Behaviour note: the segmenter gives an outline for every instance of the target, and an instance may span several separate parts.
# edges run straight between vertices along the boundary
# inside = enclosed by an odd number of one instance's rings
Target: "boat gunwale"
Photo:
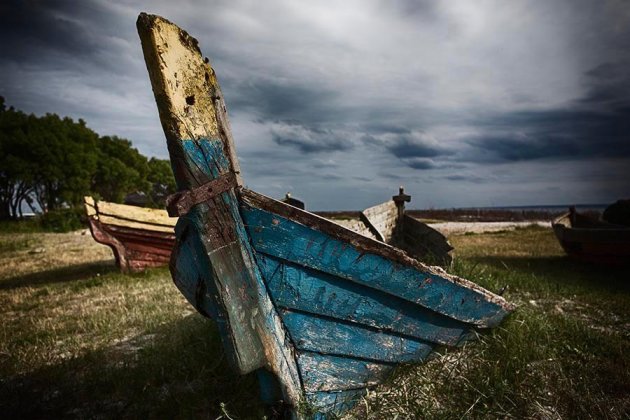
[[[362,252],[377,255],[400,264],[409,266],[426,273],[439,276],[448,281],[475,291],[481,295],[488,301],[497,305],[508,313],[515,309],[516,305],[509,302],[504,298],[486,289],[471,281],[448,273],[440,267],[427,265],[412,257],[404,251],[388,244],[368,237],[308,211],[299,209],[247,188],[240,188],[238,192],[242,203],[251,207],[271,212],[299,224],[331,236],[336,239],[350,244]]]
[[[564,229],[569,229],[582,232],[608,232],[612,230],[618,230],[622,232],[626,232],[630,233],[630,226],[626,226],[618,224],[615,224],[604,221],[605,225],[595,226],[597,227],[591,227],[573,226],[570,217],[570,212],[567,212],[555,218],[554,218],[551,224],[553,228],[560,227]],[[566,219],[568,223],[563,223],[563,219]]]
[[[88,218],[95,218],[100,221],[100,216],[131,222],[141,225],[148,225],[147,231],[156,232],[164,232],[164,231],[149,229],[152,227],[170,228],[174,230],[178,218],[170,218],[165,210],[152,208],[143,207],[94,199],[91,195],[84,197],[84,205],[86,212]],[[108,205],[113,205],[117,207],[131,207],[135,211],[141,213],[145,211],[152,213],[158,212],[166,214],[166,218],[173,219],[171,223],[166,223],[154,222],[123,216],[125,215],[116,214],[101,210],[99,203],[104,203]],[[102,221],[102,223],[106,225],[121,226],[133,229],[142,229],[140,228],[133,228],[126,224],[120,224]]]

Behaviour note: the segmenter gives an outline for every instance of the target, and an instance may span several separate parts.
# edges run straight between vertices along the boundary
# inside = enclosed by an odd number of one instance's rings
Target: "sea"
[[[571,206],[575,207],[578,212],[603,212],[609,204],[565,204],[563,205],[540,205],[518,206],[502,206],[480,207],[471,207],[457,208],[463,210],[484,210],[507,211],[519,212],[524,211],[541,212],[556,213],[560,213],[568,210]]]

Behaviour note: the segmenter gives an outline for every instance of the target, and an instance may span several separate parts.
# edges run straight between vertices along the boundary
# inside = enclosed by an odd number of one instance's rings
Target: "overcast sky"
[[[163,15],[195,36],[216,70],[226,100],[245,182],[250,188],[278,199],[289,191],[306,202],[309,209],[359,209],[385,200],[404,184],[413,208],[594,203],[607,203],[630,194],[630,4],[627,0],[489,1],[238,1],[7,1],[0,3],[0,93],[9,105],[36,115],[48,112],[84,119],[97,133],[126,137],[146,156],[168,157],[135,26],[140,11]]]

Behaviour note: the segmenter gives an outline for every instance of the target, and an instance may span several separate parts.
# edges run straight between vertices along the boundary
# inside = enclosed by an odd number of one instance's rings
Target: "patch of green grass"
[[[32,243],[30,239],[21,238],[13,241],[0,241],[0,254],[5,253],[11,253],[25,250],[29,248]]]
[[[513,231],[474,235],[458,235],[450,238],[457,252],[454,272],[496,292],[506,286],[505,297],[520,306],[499,328],[482,334],[479,341],[469,342],[461,349],[443,349],[427,364],[400,367],[389,382],[371,391],[350,418],[626,418],[630,410],[630,312],[630,271],[626,268],[605,268],[577,263],[565,257],[550,229],[528,227]]]
[[[35,217],[22,220],[8,220],[0,221],[0,233],[34,233],[43,231],[41,224],[38,218]]]
[[[532,308],[521,308],[503,326],[458,350],[445,350],[425,365],[401,367],[391,383],[369,394],[366,400],[368,408],[360,413],[369,418],[445,418],[622,418],[630,407],[628,380],[629,363],[624,356],[630,349],[627,341],[592,329],[585,325],[562,316],[550,315]]]
[[[238,376],[227,364],[217,332],[212,323],[195,312],[175,287],[166,268],[149,270],[141,274],[121,275],[111,263],[99,262],[75,265],[70,261],[54,268],[0,278],[0,407],[5,418],[116,417],[216,417],[227,412],[234,418],[262,417],[265,413],[258,394],[256,377],[252,375]],[[89,237],[65,234],[59,236],[59,243],[66,239],[92,241]]]
[[[74,233],[54,235],[0,235],[0,243],[23,241],[23,248],[0,250],[0,261],[13,261],[16,267],[0,272],[0,403],[6,418],[109,417],[147,417],[260,418],[269,414],[261,404],[254,375],[239,376],[228,367],[216,329],[190,306],[173,285],[167,269],[156,269],[133,275],[120,275],[112,264],[110,250],[93,247],[91,237]],[[513,231],[450,237],[457,254],[452,271],[497,292],[506,286],[504,297],[520,306],[498,329],[480,332],[480,339],[457,349],[442,349],[426,364],[401,366],[389,381],[373,390],[347,418],[622,418],[630,411],[630,286],[628,269],[614,269],[578,264],[566,258],[549,229],[530,227]],[[28,254],[34,246],[47,249],[41,254]],[[56,257],[58,253],[73,254],[66,259]]]

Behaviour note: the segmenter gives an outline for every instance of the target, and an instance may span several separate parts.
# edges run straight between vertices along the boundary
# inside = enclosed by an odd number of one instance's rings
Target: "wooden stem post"
[[[147,66],[165,135],[178,187],[182,194],[175,207],[189,212],[180,218],[176,227],[177,241],[172,255],[170,267],[174,282],[190,302],[201,312],[212,317],[218,326],[228,358],[241,375],[263,367],[279,377],[285,402],[296,406],[301,399],[301,385],[294,357],[278,315],[270,300],[256,262],[239,210],[239,192],[242,184],[223,97],[214,72],[207,59],[202,58],[197,41],[180,28],[163,18],[142,13],[138,18],[137,25]],[[216,179],[234,178],[231,185],[218,186]],[[208,193],[213,187],[216,193]]]

